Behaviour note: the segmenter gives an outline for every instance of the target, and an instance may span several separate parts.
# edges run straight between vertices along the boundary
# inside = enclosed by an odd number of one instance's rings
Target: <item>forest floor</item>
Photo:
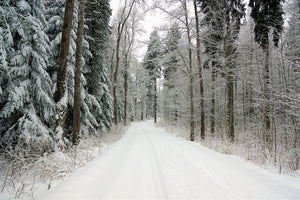
[[[166,132],[161,128],[155,127],[152,121],[135,122],[129,127],[123,137],[117,142],[113,144],[100,156],[92,161],[84,167],[80,169],[67,179],[55,185],[52,189],[39,195],[38,200],[76,200],[89,199],[87,200],[110,199],[218,199],[235,199],[239,200],[246,199],[300,199],[300,178],[286,175],[277,174],[262,168],[258,167],[235,156],[227,155],[216,152],[204,147],[200,144],[191,142],[179,137],[175,137]]]

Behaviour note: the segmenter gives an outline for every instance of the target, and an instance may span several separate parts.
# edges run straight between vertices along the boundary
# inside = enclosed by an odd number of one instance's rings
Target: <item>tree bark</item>
[[[187,30],[188,46],[188,56],[189,78],[189,87],[190,105],[190,140],[193,141],[195,140],[195,135],[194,131],[195,127],[194,116],[194,102],[193,97],[194,99],[193,92],[193,84],[194,80],[192,66],[192,51],[191,46],[192,48],[191,39],[190,28],[189,23],[187,5],[186,0],[183,1],[183,6],[185,13],[185,25]]]
[[[157,121],[157,78],[155,77],[154,92],[154,123],[158,122]]]
[[[78,27],[77,31],[76,50],[75,73],[75,78],[74,99],[74,103],[73,124],[73,134],[72,141],[73,145],[77,145],[79,142],[80,122],[81,101],[81,76],[82,56],[82,48],[83,34],[84,14],[84,0],[80,0],[79,6]]]
[[[64,18],[63,26],[61,43],[60,47],[59,62],[59,69],[57,73],[57,97],[56,102],[58,102],[64,95],[66,90],[66,86],[65,79],[66,81],[66,76],[67,58],[69,50],[69,42],[70,34],[72,26],[73,15],[74,5],[74,0],[66,0]]]
[[[202,73],[201,58],[200,38],[199,21],[197,7],[197,5],[196,0],[193,0],[194,6],[195,17],[196,25],[196,39],[197,47],[196,51],[197,57],[197,61],[199,73],[200,87],[200,100],[201,118],[201,123],[200,121],[201,127],[201,139],[204,140],[205,138],[205,123],[204,104],[204,90]]]
[[[212,67],[211,76],[212,80],[211,91],[212,89],[211,94],[211,114],[210,119],[211,125],[210,123],[211,127],[210,125],[211,133],[212,137],[214,137],[215,129],[215,88],[216,72],[217,74],[216,70],[215,61],[212,61]]]
[[[60,46],[59,63],[59,68],[57,72],[57,93],[55,97],[55,101],[58,102],[66,95],[66,76],[67,58],[69,50],[69,42],[70,34],[72,26],[73,15],[74,5],[74,0],[66,0],[64,18],[62,33],[62,37]],[[62,134],[61,136],[62,143],[64,140],[64,135],[63,133],[64,129],[64,125],[66,118],[67,109],[67,105],[63,105],[63,107],[58,120],[58,127],[61,127]]]
[[[126,126],[127,120],[127,101],[128,81],[128,56],[126,52],[125,57],[125,65],[124,80],[124,123]]]
[[[269,49],[269,44],[267,44],[266,45],[264,49],[265,57],[264,76],[264,100],[265,104],[264,107],[264,111],[265,135],[265,139],[267,143],[267,146],[270,147],[270,143],[272,143],[272,139],[270,131],[271,124],[270,117],[270,81],[269,68],[270,63],[269,58],[270,60]],[[269,43],[269,41],[267,42]]]
[[[117,97],[117,87],[118,75],[119,63],[120,59],[119,56],[119,52],[121,35],[119,32],[118,35],[116,47],[116,68],[114,74],[113,88],[113,92],[114,108],[114,121],[116,125],[118,122],[118,114]],[[120,24],[119,25],[120,27]],[[119,27],[118,28],[119,30]]]

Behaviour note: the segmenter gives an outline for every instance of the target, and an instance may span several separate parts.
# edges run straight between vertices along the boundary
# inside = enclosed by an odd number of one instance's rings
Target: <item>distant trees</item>
[[[147,85],[146,86],[148,91],[147,92],[147,98],[146,102],[147,106],[146,110],[148,117],[149,115],[154,117],[154,121],[156,124],[157,120],[157,89],[157,80],[160,76],[161,67],[160,66],[160,62],[159,60],[161,56],[161,45],[159,36],[157,31],[153,31],[150,36],[150,38],[146,54],[144,58],[144,62],[143,64],[148,73]]]
[[[114,121],[116,125],[118,122],[118,107],[117,88],[118,78],[120,59],[120,45],[125,26],[126,26],[126,23],[129,18],[131,13],[134,6],[137,2],[137,0],[133,0],[129,1],[126,0],[124,5],[120,13],[120,15],[117,24],[116,46],[115,51],[116,49],[116,56],[115,54],[116,60],[116,62],[113,74],[113,90],[114,110]]]
[[[300,5],[298,0],[280,1],[249,0],[250,10],[245,19],[245,6],[241,0],[195,0],[191,1],[181,0],[153,1],[153,8],[166,15],[171,23],[155,30],[150,37],[146,54],[142,62],[136,55],[140,22],[143,17],[145,1],[139,0],[125,0],[110,25],[111,10],[108,0],[88,0],[83,10],[83,1],[61,0],[30,1],[26,0],[6,0],[0,2],[0,151],[13,150],[17,152],[29,152],[40,153],[53,151],[79,142],[81,137],[98,134],[98,130],[107,130],[114,124],[153,117],[156,123],[158,117],[162,117],[163,122],[185,127],[190,131],[188,136],[191,141],[200,139],[203,144],[229,152],[232,143],[241,150],[246,158],[263,164],[271,163],[281,168],[299,169],[300,124],[299,87],[300,82],[299,69],[299,21]],[[284,16],[283,10],[287,11],[287,26],[283,28]]]
[[[162,61],[161,65],[163,66],[164,88],[163,93],[164,97],[162,109],[164,121],[174,122],[176,123],[179,118],[179,96],[180,96],[178,88],[178,73],[180,73],[179,68],[181,64],[179,54],[179,47],[180,49],[179,43],[182,36],[181,32],[180,32],[178,24],[174,23],[170,28],[164,41],[164,46],[162,52]]]
[[[167,30],[163,39],[162,66],[164,77],[160,105],[164,122],[174,124],[182,124],[191,130],[189,135],[191,140],[196,138],[209,139],[203,143],[210,145],[219,141],[235,143],[246,149],[245,157],[262,162],[272,161],[276,165],[281,166],[285,161],[290,162],[290,166],[294,166],[293,170],[299,166],[299,160],[294,150],[299,148],[299,121],[295,107],[298,101],[298,97],[294,96],[299,81],[298,74],[299,63],[297,58],[298,32],[299,16],[299,6],[297,1],[290,1],[285,4],[281,1],[250,1],[252,19],[248,17],[244,19],[245,11],[245,5],[240,1],[204,1],[200,0],[191,2],[167,0],[163,2],[156,1],[154,7],[167,15],[172,22],[176,22],[181,35],[176,41],[172,51],[168,42],[173,39],[174,25],[165,25],[161,31]],[[293,9],[285,7],[291,21],[286,32],[282,32],[283,14],[282,6],[292,6]],[[189,9],[194,5],[195,16],[186,17],[185,6]],[[203,134],[206,129],[201,129],[210,121],[210,134]],[[195,69],[200,69],[202,74],[199,79],[195,79],[197,73]],[[268,40],[272,33],[275,44]],[[201,80],[206,89],[201,92]],[[199,135],[193,134],[194,127],[197,133],[199,129]],[[202,99],[208,102],[204,106]],[[178,82],[173,85],[172,79]],[[284,123],[290,125],[284,125],[284,130],[281,129]],[[176,97],[172,101],[172,96]]]

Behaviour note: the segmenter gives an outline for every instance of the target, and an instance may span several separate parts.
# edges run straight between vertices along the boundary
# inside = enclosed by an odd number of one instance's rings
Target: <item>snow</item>
[[[284,175],[280,175],[258,167],[251,164],[239,158],[218,153],[204,147],[197,143],[193,143],[181,138],[175,137],[165,132],[160,128],[154,126],[152,121],[134,122],[126,132],[122,139],[114,144],[101,156],[91,162],[85,167],[79,170],[66,180],[55,186],[49,191],[40,195],[37,199],[42,200],[64,200],[68,199],[77,200],[87,199],[91,200],[102,199],[239,199],[237,200],[246,199],[300,199],[300,178]]]

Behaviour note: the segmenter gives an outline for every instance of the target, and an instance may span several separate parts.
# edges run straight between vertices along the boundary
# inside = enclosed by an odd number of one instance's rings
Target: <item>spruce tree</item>
[[[210,121],[210,131],[212,136],[214,136],[216,120],[215,117],[215,83],[217,76],[218,68],[221,68],[222,63],[223,51],[221,46],[222,42],[224,28],[223,19],[223,15],[220,2],[216,0],[207,1],[203,0],[197,0],[200,4],[201,10],[204,14],[204,16],[202,20],[201,25],[207,27],[205,32],[203,41],[205,49],[205,54],[207,55],[207,59],[204,62],[204,66],[206,69],[209,65],[211,69],[211,81],[212,79],[211,88],[211,98]]]
[[[1,2],[0,17],[1,41],[1,61],[4,65],[1,68],[1,105],[0,110],[1,142],[1,148],[7,148],[12,149],[21,154],[26,151],[30,153],[42,153],[46,151],[52,151],[54,148],[53,138],[51,136],[55,119],[56,105],[53,99],[52,81],[47,71],[48,69],[49,58],[51,54],[48,37],[45,33],[43,29],[46,23],[44,15],[44,4],[42,0],[38,1],[20,0],[22,1],[9,1]],[[10,52],[8,55],[4,52]]]
[[[111,11],[110,6],[108,0],[90,0],[86,2],[85,11],[85,19],[87,27],[86,33],[88,37],[86,37],[90,45],[89,48],[93,56],[87,60],[87,71],[86,75],[87,81],[87,89],[90,94],[93,95],[100,106],[100,110],[90,110],[96,117],[96,119],[100,126],[99,128],[103,130],[110,128],[112,122],[113,116],[112,109],[113,111],[113,102],[112,95],[110,90],[111,84],[109,79],[107,59],[108,55],[107,50],[109,48],[108,39],[110,34],[109,19],[110,21]]]
[[[80,134],[83,136],[87,136],[91,134],[97,134],[97,130],[100,125],[96,119],[102,111],[99,101],[96,100],[95,96],[89,93],[87,88],[88,82],[87,74],[89,73],[89,66],[86,65],[86,61],[93,56],[89,50],[89,44],[85,38],[87,37],[85,33],[84,35],[82,46],[83,50],[82,63],[81,86],[81,123]],[[58,0],[54,1],[50,0],[46,1],[47,5],[46,18],[48,22],[47,26],[45,28],[46,32],[49,36],[50,40],[52,56],[52,61],[49,67],[51,70],[52,78],[54,82],[57,82],[57,70],[58,72],[57,64],[59,57],[60,42],[61,38],[63,22],[63,15],[65,0]],[[70,35],[70,44],[66,74],[67,94],[67,105],[66,122],[64,128],[64,136],[68,139],[72,139],[73,112],[74,98],[75,56],[76,48],[77,30],[78,12],[77,5],[74,10],[73,21],[71,30]],[[55,92],[56,87],[52,88]]]
[[[216,66],[218,66],[217,58],[219,53],[222,52],[224,59],[224,65],[226,73],[226,80],[227,102],[226,116],[225,127],[227,135],[230,141],[233,142],[235,137],[234,130],[234,89],[236,62],[236,47],[234,43],[237,38],[241,24],[241,20],[244,15],[245,10],[244,5],[240,0],[232,0],[228,1],[200,1],[202,10],[205,14],[203,24],[208,27],[207,39],[205,42],[206,51],[209,56],[209,60],[207,62],[212,61],[212,79],[214,83],[216,75]],[[214,129],[214,125],[215,121],[214,116],[214,91],[212,94],[212,107],[211,112],[212,116],[211,123],[211,131],[213,135]],[[214,84],[212,89],[214,90]]]
[[[264,137],[269,147],[271,147],[272,139],[271,132],[270,134],[271,122],[270,114],[271,108],[270,101],[271,97],[270,88],[270,54],[269,50],[270,46],[269,35],[272,31],[273,41],[276,47],[278,44],[283,27],[283,12],[281,3],[283,3],[283,0],[268,0],[264,1],[258,0],[250,0],[249,5],[252,9],[251,16],[254,20],[255,25],[254,30],[255,36],[254,40],[258,43],[263,50],[265,54],[264,75],[264,92],[263,90],[264,96],[264,129],[265,129],[264,133]]]
[[[148,114],[153,116],[154,118],[154,122],[156,122],[157,118],[157,78],[159,77],[160,65],[159,61],[161,52],[161,45],[159,36],[157,31],[156,30],[151,33],[149,42],[146,54],[144,58],[144,67],[148,72],[149,79],[148,80],[147,86],[148,90],[147,97],[147,112]]]
[[[179,41],[181,37],[181,32],[180,34],[179,28],[177,24],[173,24],[169,31],[165,40],[164,48],[162,54],[163,60],[163,64],[162,62],[163,67],[164,85],[165,101],[169,101],[164,103],[164,116],[165,120],[177,121],[178,119],[178,82],[177,80],[179,71],[178,69],[180,66],[180,56],[178,55],[179,45]]]

